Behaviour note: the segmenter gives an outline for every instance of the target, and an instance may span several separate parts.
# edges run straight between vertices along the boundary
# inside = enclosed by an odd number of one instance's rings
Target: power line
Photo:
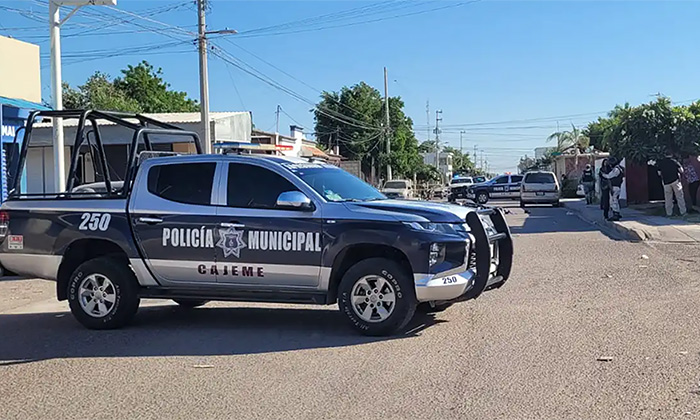
[[[313,28],[300,29],[284,31],[284,30],[276,32],[260,34],[252,34],[246,35],[243,32],[239,38],[249,38],[263,36],[267,36],[284,35],[300,33],[318,31],[322,30],[353,26],[379,22],[404,17],[418,15],[457,7],[478,2],[481,0],[472,0],[428,9],[389,16],[342,24],[322,26]]]

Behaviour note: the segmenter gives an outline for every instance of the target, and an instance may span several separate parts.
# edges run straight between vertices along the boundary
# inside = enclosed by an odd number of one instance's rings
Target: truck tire
[[[68,298],[71,311],[74,317],[85,327],[91,329],[110,329],[119,328],[129,323],[133,318],[137,311],[140,301],[138,293],[138,285],[137,280],[133,272],[126,263],[110,257],[99,257],[83,263],[72,274],[68,284]]]
[[[384,258],[370,258],[361,261],[352,266],[344,275],[339,286],[338,302],[341,312],[345,314],[351,325],[365,335],[375,336],[390,335],[404,328],[414,315],[417,303],[415,296],[413,277],[395,261]]]
[[[209,302],[208,300],[186,299],[173,299],[174,303],[175,302],[182,307],[190,309],[205,305],[205,304]]]
[[[481,204],[485,204],[487,203],[489,199],[489,195],[487,191],[478,191],[476,194],[476,199],[477,203]]]

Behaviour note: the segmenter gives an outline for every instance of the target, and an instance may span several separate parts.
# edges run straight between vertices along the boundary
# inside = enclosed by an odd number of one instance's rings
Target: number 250
[[[101,231],[105,231],[108,229],[111,219],[111,215],[108,213],[83,213],[81,217],[82,221],[79,226],[79,230]]]

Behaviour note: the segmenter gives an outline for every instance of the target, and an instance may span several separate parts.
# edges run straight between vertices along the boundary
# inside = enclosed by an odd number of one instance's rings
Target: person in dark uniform
[[[609,164],[608,159],[604,159],[601,167],[598,174],[598,178],[600,187],[601,195],[600,207],[603,211],[604,218],[607,220],[609,218],[610,202],[610,181],[603,176],[609,173],[611,169]]]
[[[586,200],[587,205],[593,204],[594,200],[595,188],[595,177],[594,172],[590,164],[587,164],[584,170],[581,178],[581,182],[584,188]]]
[[[621,192],[621,188],[624,178],[624,167],[621,166],[616,158],[610,157],[608,161],[610,168],[610,172],[606,174],[602,177],[610,181],[610,207],[614,213],[609,220],[614,221],[619,221],[621,217],[619,199]]]

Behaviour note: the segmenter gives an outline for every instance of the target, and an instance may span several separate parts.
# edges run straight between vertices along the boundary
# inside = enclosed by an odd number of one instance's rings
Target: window
[[[403,189],[410,188],[405,181],[387,181],[384,186],[384,188]]]
[[[515,176],[511,176],[511,183],[518,183],[522,182],[523,178],[523,176],[517,175]]]
[[[528,173],[525,177],[525,183],[548,184],[555,184],[555,179],[553,174],[549,173]]]
[[[188,204],[203,205],[209,205],[211,202],[211,197],[214,173],[215,173],[216,163],[188,163],[184,164],[173,164],[153,166],[150,170],[148,176],[148,191],[158,196],[167,200]]]
[[[283,192],[299,190],[293,184],[275,172],[259,166],[234,163],[230,163],[228,171],[227,198],[227,205],[231,207],[247,208],[270,209],[275,208],[278,196]]]
[[[306,184],[316,191],[327,200],[335,202],[348,201],[370,201],[387,199],[384,195],[379,192],[373,187],[346,171],[337,167],[325,164],[317,164],[301,165],[291,164],[285,166],[289,169]]]
[[[501,176],[494,181],[495,184],[507,184],[509,181],[509,177],[507,176]]]

